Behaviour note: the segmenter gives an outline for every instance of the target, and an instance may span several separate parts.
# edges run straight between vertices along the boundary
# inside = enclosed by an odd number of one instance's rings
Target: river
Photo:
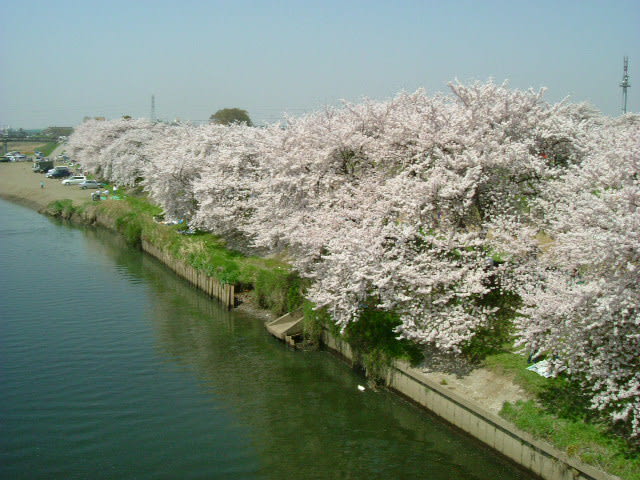
[[[153,258],[125,246],[116,235],[101,229],[72,227],[0,199],[0,435],[0,479],[390,479],[511,479],[532,478],[475,441],[462,435],[425,412],[390,393],[357,390],[365,381],[330,353],[292,351],[268,335],[260,321],[246,314],[226,311],[176,277]]]

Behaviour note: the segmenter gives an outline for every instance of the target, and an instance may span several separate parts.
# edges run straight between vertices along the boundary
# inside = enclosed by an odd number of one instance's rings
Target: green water
[[[66,226],[21,207],[0,200],[0,358],[0,479],[512,479],[529,477],[476,442],[461,435],[424,412],[389,393],[357,390],[364,380],[327,352],[295,352],[270,337],[259,320],[236,312],[228,313],[180,280],[153,259],[127,247],[109,232]]]

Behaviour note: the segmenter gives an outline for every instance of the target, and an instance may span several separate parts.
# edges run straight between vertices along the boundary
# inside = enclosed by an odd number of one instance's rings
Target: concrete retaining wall
[[[451,424],[471,435],[505,456],[544,479],[551,480],[619,480],[617,476],[610,475],[569,457],[545,442],[534,439],[531,435],[518,429],[513,425],[473,403],[447,390],[424,375],[420,370],[410,367],[407,363],[398,361],[391,366],[386,379],[388,387],[432,412]],[[324,330],[321,341],[328,347],[352,362],[355,356],[347,343],[335,337],[328,331]]]
[[[221,283],[216,279],[207,275],[203,272],[194,268],[186,263],[174,258],[164,251],[159,249],[150,243],[143,240],[142,245],[143,250],[161,261],[177,274],[212,297],[220,301],[225,307],[230,308],[234,307],[235,297],[235,289],[234,285]]]
[[[216,299],[229,309],[234,307],[235,303],[235,286],[231,284],[225,284],[197,269],[173,257],[146,240],[142,240],[141,245],[142,250],[158,259],[179,276],[185,279],[193,285],[203,291],[211,297]],[[92,218],[81,217],[84,223],[94,224],[111,230],[117,232],[118,228],[115,220],[107,215],[98,213]]]

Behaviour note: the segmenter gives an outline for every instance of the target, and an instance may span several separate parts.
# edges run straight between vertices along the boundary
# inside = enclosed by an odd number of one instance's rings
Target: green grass
[[[513,404],[506,402],[501,411],[500,415],[513,423],[519,428],[532,434],[536,437],[547,441],[571,456],[576,457],[586,463],[618,476],[626,480],[640,480],[640,456],[637,451],[634,452],[624,439],[612,435],[608,433],[606,426],[595,423],[587,423],[578,419],[566,419],[544,411],[533,401],[520,401]]]
[[[115,220],[116,227],[130,245],[139,246],[143,240],[149,241],[157,247],[170,253],[174,258],[184,261],[193,267],[225,283],[236,285],[237,290],[255,290],[256,299],[261,307],[266,308],[277,314],[282,314],[300,307],[302,303],[302,282],[286,263],[277,259],[246,256],[231,249],[224,239],[202,231],[192,235],[183,235],[178,232],[185,229],[185,225],[166,225],[155,222],[153,217],[162,214],[162,209],[152,203],[143,195],[134,192],[129,195],[124,195],[124,201],[110,202],[100,202],[96,207]]]
[[[58,145],[58,143],[54,142],[49,142],[44,145],[40,146],[39,150],[42,154],[44,157],[48,157],[55,150]]]
[[[139,198],[141,197],[127,195],[125,198],[127,203],[131,206],[132,209],[141,214],[145,214],[151,216],[158,215],[163,211],[160,207],[150,202],[145,198]]]
[[[535,399],[524,402],[506,403],[500,413],[502,417],[510,421],[523,430],[550,443],[560,450],[589,464],[627,480],[640,480],[640,448],[612,431],[610,426],[598,416],[597,412],[589,408],[589,401],[578,385],[563,378],[546,378],[526,369],[529,365],[525,356],[508,352],[504,352],[488,356],[484,361],[484,366],[500,374],[512,377],[514,382],[520,386]]]
[[[543,392],[549,384],[550,380],[537,374],[537,373],[527,370],[528,364],[525,356],[507,352],[503,352],[487,356],[484,360],[484,366],[496,372],[513,378],[514,382],[520,386],[529,393],[533,395],[537,395]]]
[[[57,217],[66,218],[70,218],[72,214],[79,210],[74,204],[72,200],[68,199],[62,199],[50,203],[47,207],[47,213],[52,216]]]
[[[51,152],[56,148],[58,144],[54,142],[36,142],[26,139],[22,141],[8,142],[7,147],[7,151],[20,151],[20,152],[30,156],[34,154],[35,151],[40,151],[46,156],[50,155]],[[0,153],[4,154],[4,150]]]

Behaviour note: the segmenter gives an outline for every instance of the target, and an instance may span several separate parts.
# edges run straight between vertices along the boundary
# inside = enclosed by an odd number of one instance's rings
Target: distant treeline
[[[10,128],[2,132],[3,141],[13,141],[17,140],[26,141],[43,141],[56,140],[62,137],[67,137],[73,133],[73,127],[49,127],[45,129],[38,129],[26,130],[21,128],[19,129],[12,129]]]

